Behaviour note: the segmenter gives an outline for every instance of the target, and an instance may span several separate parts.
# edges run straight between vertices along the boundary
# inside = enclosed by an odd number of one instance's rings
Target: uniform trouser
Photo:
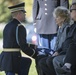
[[[63,66],[65,55],[61,55],[54,57],[53,62],[53,63],[56,74],[57,75],[63,75],[58,73],[57,74],[56,68],[61,68]]]
[[[23,75],[28,75],[31,64],[31,62],[32,62],[30,58],[28,58],[22,57],[20,66],[20,70],[18,74],[16,75]],[[6,75],[15,75],[17,74],[16,73],[10,72],[6,72]]]
[[[38,63],[39,66],[42,71],[42,74],[40,74],[41,75],[43,74],[44,75],[56,75],[55,72],[52,61],[53,58],[50,56],[46,57],[45,57],[41,59]]]

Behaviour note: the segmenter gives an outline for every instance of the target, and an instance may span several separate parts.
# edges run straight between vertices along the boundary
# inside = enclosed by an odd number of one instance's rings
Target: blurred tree
[[[0,0],[0,22],[7,21],[7,20],[9,17],[9,13],[7,7],[6,9],[7,3],[5,0]]]
[[[70,6],[73,0],[69,0]]]
[[[21,2],[21,0],[8,0],[8,2],[10,5],[14,5]]]
[[[8,4],[10,6],[15,4],[21,1],[19,0],[0,0],[0,22],[6,22],[10,19],[11,15],[10,17],[10,11],[8,9]]]
[[[24,0],[25,2],[25,8],[27,12],[26,14],[26,18],[28,22],[32,22],[32,8],[33,0]]]

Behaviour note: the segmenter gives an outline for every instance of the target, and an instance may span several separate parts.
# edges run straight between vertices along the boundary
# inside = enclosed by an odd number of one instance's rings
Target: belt
[[[3,51],[6,52],[19,52],[21,50],[18,48],[4,48]]]

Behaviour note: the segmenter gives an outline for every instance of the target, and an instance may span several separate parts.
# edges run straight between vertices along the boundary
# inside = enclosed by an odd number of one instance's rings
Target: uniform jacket
[[[33,7],[33,19],[35,24],[36,22],[35,26],[37,30],[37,33],[42,34],[52,34],[56,33],[56,31],[57,25],[56,25],[53,17],[53,13],[54,9],[58,6],[63,6],[68,7],[69,2],[67,1],[69,0],[34,0]]]
[[[19,45],[17,44],[16,37],[16,26],[17,28],[18,24],[22,24],[16,19],[14,19],[6,25],[3,32],[3,48],[8,49],[10,48],[11,50],[13,48],[14,49],[18,48],[24,52],[25,53],[31,56],[31,55],[33,52],[32,53],[32,49],[30,46],[29,48],[26,40],[26,28],[25,30],[24,26],[21,25],[20,27],[19,25],[18,34]],[[2,51],[0,58],[0,70],[4,71],[8,71],[19,72],[20,67],[21,53],[19,52],[6,52]]]

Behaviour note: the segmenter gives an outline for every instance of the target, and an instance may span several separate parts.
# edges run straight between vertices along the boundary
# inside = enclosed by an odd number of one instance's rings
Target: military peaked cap
[[[8,7],[11,11],[12,12],[19,11],[20,10],[26,13],[25,8],[24,10],[25,5],[24,1],[23,3],[19,3],[19,4]]]

